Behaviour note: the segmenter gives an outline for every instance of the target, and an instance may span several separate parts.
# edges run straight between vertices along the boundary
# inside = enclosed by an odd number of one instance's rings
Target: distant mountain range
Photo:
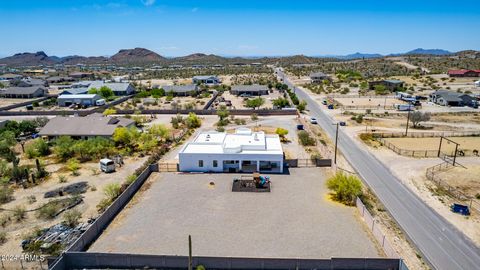
[[[160,65],[179,64],[226,64],[245,63],[245,64],[257,62],[268,63],[274,63],[277,61],[288,61],[292,63],[311,63],[314,58],[326,58],[350,60],[353,59],[365,59],[395,56],[418,55],[432,55],[436,56],[449,55],[454,53],[440,49],[425,49],[419,48],[405,53],[384,55],[373,53],[370,54],[357,52],[357,53],[341,56],[322,56],[310,57],[302,55],[290,56],[266,57],[224,57],[211,54],[209,55],[200,53],[192,54],[187,56],[168,58],[160,55],[150,50],[142,48],[135,48],[133,49],[123,49],[114,55],[109,57],[103,56],[68,56],[64,57],[50,56],[43,52],[29,53],[20,53],[0,59],[0,64],[17,67],[20,66],[41,66],[39,65],[49,66],[57,64],[73,65],[80,64],[104,64],[127,65],[152,65],[156,64]]]

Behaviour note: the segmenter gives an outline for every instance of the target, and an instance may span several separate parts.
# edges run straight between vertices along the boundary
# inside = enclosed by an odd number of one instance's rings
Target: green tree
[[[273,105],[278,108],[284,108],[290,106],[290,105],[289,101],[285,98],[280,97],[278,98],[273,100]]]
[[[99,92],[100,91],[96,88],[92,88],[88,90],[88,94],[98,94]]]
[[[71,137],[67,136],[61,136],[54,141],[54,144],[53,151],[57,158],[63,161],[65,161],[74,156],[75,152],[74,151],[73,146],[75,142]]]
[[[298,132],[298,136],[300,143],[304,146],[311,146],[315,145],[315,139],[311,137],[309,133],[306,131],[303,130]]]
[[[352,175],[347,175],[339,172],[328,179],[326,184],[328,188],[334,192],[334,198],[339,201],[345,204],[350,205],[354,205],[356,198],[362,194],[362,186],[361,182],[357,177]]]
[[[275,133],[281,137],[283,137],[287,135],[288,134],[288,130],[286,129],[281,128],[277,128],[275,132]]]
[[[102,86],[99,90],[99,93],[103,98],[108,99],[109,99],[114,96],[114,94],[112,90],[111,88],[110,90],[110,88],[106,86]]]
[[[154,124],[149,128],[148,133],[153,135],[154,136],[158,139],[166,140],[166,139],[170,138],[171,133],[170,130],[165,125],[161,124]]]
[[[113,108],[108,108],[104,110],[103,115],[107,116],[112,115],[117,113],[117,111]]]
[[[192,112],[191,111],[185,120],[185,123],[187,127],[191,129],[200,127],[202,122],[201,123],[201,119],[194,113]]]
[[[19,123],[18,128],[21,134],[25,134],[32,133],[36,132],[36,126],[34,122],[32,121],[24,120]]]
[[[305,111],[307,104],[303,99],[297,106],[297,109],[301,112]]]
[[[263,98],[259,97],[258,98],[250,99],[249,98],[246,102],[246,107],[252,108],[254,109],[258,108],[264,104],[265,102],[265,100]]]
[[[385,85],[379,84],[374,86],[375,93],[378,95],[384,95],[388,93],[388,90]]]
[[[217,115],[219,118],[219,122],[217,123],[219,126],[223,126],[227,125],[229,121],[228,118],[230,114],[225,105],[221,105],[218,111],[217,110]]]

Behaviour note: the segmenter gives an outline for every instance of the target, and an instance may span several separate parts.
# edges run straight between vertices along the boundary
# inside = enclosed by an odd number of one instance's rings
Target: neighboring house
[[[47,82],[45,80],[33,78],[24,78],[20,80],[14,80],[10,81],[10,85],[12,86],[23,87],[40,86],[44,86],[44,87],[48,86]]]
[[[198,84],[213,85],[217,85],[221,83],[221,80],[216,76],[210,75],[206,75],[208,76],[194,76],[192,80],[193,84]]]
[[[253,132],[247,128],[239,128],[232,134],[213,131],[199,133],[192,142],[186,143],[179,153],[179,170],[183,172],[257,172],[283,173],[283,159],[284,155],[279,137],[278,135],[268,135],[263,132]]]
[[[310,78],[312,83],[321,83],[325,80],[331,80],[331,77],[326,74],[322,72],[318,72],[310,74]]]
[[[133,127],[136,121],[121,117],[112,117],[104,116],[101,114],[96,113],[83,117],[64,117],[60,116],[52,119],[40,130],[39,135],[48,137],[51,139],[61,136],[70,136],[76,139],[83,139],[95,137],[104,137],[111,138],[114,132],[117,127]]]
[[[480,70],[470,70],[463,69],[459,70],[449,70],[447,74],[450,76],[448,77],[480,77]]]
[[[243,95],[254,96],[267,95],[269,94],[269,90],[268,86],[264,85],[235,85],[231,87],[230,93],[234,95]]]
[[[196,84],[193,84],[189,85],[165,85],[160,87],[165,90],[165,93],[173,92],[175,96],[185,96],[197,94],[199,91],[198,87]]]
[[[85,72],[74,72],[69,74],[69,77],[71,77],[75,79],[84,79],[89,78],[93,79],[94,78],[94,74],[93,73]]]
[[[88,94],[88,88],[70,88],[66,89],[62,92],[61,91],[60,95],[75,95]]]
[[[103,98],[99,95],[95,94],[63,94],[57,97],[57,102],[59,107],[66,107],[76,104],[74,105],[88,106],[92,106],[96,105],[96,101],[101,99]]]
[[[10,74],[4,74],[0,75],[0,80],[4,80],[8,81],[15,80],[19,80],[23,78],[23,76],[18,74],[14,74],[8,73]]]
[[[83,82],[83,85],[88,84],[88,89],[90,90],[95,87],[98,91],[101,87],[105,86],[111,89],[113,92],[115,96],[124,96],[134,94],[136,90],[131,83],[124,82],[120,83],[118,83],[112,82],[108,83],[101,81],[92,81],[88,82]]]
[[[404,81],[398,80],[381,80],[379,81],[374,81],[368,82],[370,91],[371,90],[375,90],[375,86],[378,85],[384,85],[389,91],[393,92],[403,88],[404,84]]]
[[[73,82],[75,79],[71,77],[65,76],[54,76],[46,79],[46,81],[50,84],[56,83]]]
[[[0,91],[0,96],[4,98],[20,98],[29,99],[34,98],[41,97],[45,96],[48,92],[43,86],[31,86],[29,87],[10,87],[3,91]]]
[[[454,92],[446,90],[438,90],[429,95],[429,101],[439,105],[446,106],[475,106],[476,102],[476,99],[472,96],[467,94]]]

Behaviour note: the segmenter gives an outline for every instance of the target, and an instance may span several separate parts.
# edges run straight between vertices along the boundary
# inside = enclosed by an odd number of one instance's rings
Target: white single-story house
[[[192,142],[185,144],[179,153],[179,170],[183,172],[255,172],[282,173],[284,155],[281,144],[280,139],[278,135],[269,135],[262,132],[254,132],[247,128],[239,128],[232,134],[222,132],[210,131],[200,133]]]
[[[58,106],[63,107],[67,107],[71,105],[75,104],[83,106],[92,106],[96,105],[96,101],[97,101],[103,98],[100,95],[96,94],[63,94],[59,96],[58,95],[57,100]]]
[[[221,83],[221,80],[216,76],[210,75],[206,75],[208,76],[194,76],[192,80],[193,84],[198,84],[213,85],[217,85]]]

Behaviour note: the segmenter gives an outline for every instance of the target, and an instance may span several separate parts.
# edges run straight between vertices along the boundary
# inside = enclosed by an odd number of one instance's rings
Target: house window
[[[198,167],[203,167],[203,160],[199,160],[198,163]]]
[[[218,161],[217,160],[213,160],[213,167],[218,167]]]

